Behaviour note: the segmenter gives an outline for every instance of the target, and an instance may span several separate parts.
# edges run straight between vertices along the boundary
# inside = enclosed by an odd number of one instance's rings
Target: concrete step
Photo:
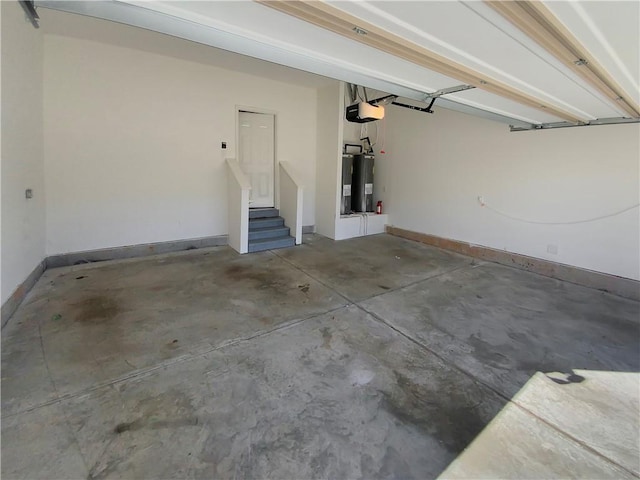
[[[284,227],[284,218],[277,216],[275,217],[257,218],[249,220],[249,232],[257,229],[261,229],[277,227]]]
[[[279,216],[279,210],[274,208],[249,208],[249,218],[251,219],[258,218],[262,218],[275,217]]]
[[[279,237],[252,241],[250,239],[248,246],[248,252],[256,252],[281,248],[291,247],[295,245],[295,238],[288,236]]]
[[[273,227],[257,229],[249,231],[249,241],[254,240],[260,240],[270,238],[282,237],[286,237],[290,235],[290,231],[289,227],[284,226],[282,227]]]

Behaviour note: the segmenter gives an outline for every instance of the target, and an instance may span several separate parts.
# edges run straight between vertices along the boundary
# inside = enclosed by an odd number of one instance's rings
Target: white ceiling
[[[416,100],[423,100],[426,94],[464,83],[252,1],[148,1],[90,2],[38,0],[36,5],[80,13],[145,28],[317,74],[366,86]],[[330,4],[349,14],[432,51],[535,98],[586,120],[628,116],[619,106],[592,87],[485,3],[477,1],[331,1]],[[563,2],[544,2],[556,16],[637,103],[640,98],[640,2]],[[472,89],[443,97],[437,104],[464,110],[465,105],[508,118],[493,117],[513,124],[561,122],[562,118],[479,89]]]

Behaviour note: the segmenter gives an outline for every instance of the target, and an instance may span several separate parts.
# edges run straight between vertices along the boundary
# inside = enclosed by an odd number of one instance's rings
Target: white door
[[[274,189],[275,167],[274,162],[275,158],[274,149],[274,115],[246,112],[239,112],[239,161],[242,169],[249,179],[251,184],[250,199],[250,207],[274,207]]]

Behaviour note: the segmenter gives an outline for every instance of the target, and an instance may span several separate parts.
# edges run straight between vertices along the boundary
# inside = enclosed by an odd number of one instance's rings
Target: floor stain
[[[135,407],[130,410],[130,414],[134,415],[137,414],[135,420],[118,423],[112,431],[116,434],[144,429],[173,429],[185,426],[193,426],[199,424],[199,418],[195,413],[195,409],[190,400],[186,395],[178,391],[170,390],[161,394],[155,396],[143,398]]]
[[[87,476],[87,480],[101,480],[109,477],[112,473],[117,471],[123,463],[125,463],[131,453],[136,449],[133,445],[126,448],[122,448],[122,451],[112,452],[106,460],[99,459],[91,468]]]
[[[438,439],[448,450],[454,453],[459,453],[475,438],[491,419],[483,417],[477,409],[482,400],[469,395],[463,395],[459,390],[459,385],[452,384],[440,385],[433,389],[415,382],[407,376],[397,371],[393,370],[396,382],[395,387],[390,391],[381,392],[383,400],[381,406],[400,421],[404,423],[418,428]]]
[[[324,327],[319,330],[322,332],[323,342],[323,348],[327,349],[331,349],[331,345],[332,335],[329,327]]]
[[[131,430],[132,425],[136,422],[131,422],[127,423],[121,423],[116,426],[114,430],[114,432],[119,434],[130,430]]]
[[[303,285],[298,285],[298,287],[303,293],[307,293],[309,291],[310,287],[311,286],[307,283]]]
[[[468,342],[474,349],[474,354],[480,361],[493,367],[506,370],[513,369],[513,362],[505,355],[499,352],[500,347],[497,347],[485,341],[475,334],[473,334],[468,338]]]
[[[235,264],[225,268],[224,273],[231,281],[247,281],[252,282],[257,289],[267,289],[279,294],[286,294],[290,287],[288,283],[277,270],[266,268],[262,268],[254,266],[248,266]]]
[[[115,434],[120,434],[129,431],[133,431],[140,430],[144,428],[153,429],[173,429],[185,426],[197,426],[199,422],[198,416],[189,416],[180,418],[167,419],[141,418],[132,422],[126,422],[118,424],[114,429]]]
[[[83,296],[68,302],[60,302],[59,321],[59,327],[50,328],[71,328],[75,333],[66,345],[64,360],[69,363],[85,362],[93,356],[97,356],[103,361],[109,361],[117,359],[131,365],[126,359],[134,358],[140,347],[136,344],[128,341],[128,322],[132,320],[125,315],[126,311],[121,301],[109,295],[84,292]],[[45,348],[57,348],[53,344],[45,343]]]
[[[76,321],[86,323],[100,323],[110,321],[120,313],[121,309],[117,301],[110,297],[102,295],[98,295],[94,296],[88,297],[73,305],[78,311],[75,317]]]
[[[326,475],[331,465],[335,460],[335,456],[330,452],[330,448],[328,447],[321,452],[310,460],[309,464],[314,478],[327,478],[331,475]]]
[[[410,465],[404,460],[402,454],[394,448],[390,446],[387,446],[385,454],[382,460],[382,464],[379,472],[375,475],[381,478],[399,478],[403,479],[416,478],[412,475]]]

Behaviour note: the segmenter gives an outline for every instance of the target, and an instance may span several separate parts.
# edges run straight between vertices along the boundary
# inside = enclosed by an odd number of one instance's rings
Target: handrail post
[[[227,184],[228,192],[228,204],[227,208],[228,214],[228,244],[234,249],[241,254],[248,253],[249,207],[249,196],[251,188],[250,182],[242,171],[239,163],[237,159],[226,159],[227,166],[228,180]]]
[[[298,176],[294,169],[288,161],[280,161],[279,166],[280,180],[279,184],[280,196],[280,214],[285,220],[285,224],[289,226],[292,230],[296,245],[302,244],[302,225],[303,199],[304,187],[300,181]]]

